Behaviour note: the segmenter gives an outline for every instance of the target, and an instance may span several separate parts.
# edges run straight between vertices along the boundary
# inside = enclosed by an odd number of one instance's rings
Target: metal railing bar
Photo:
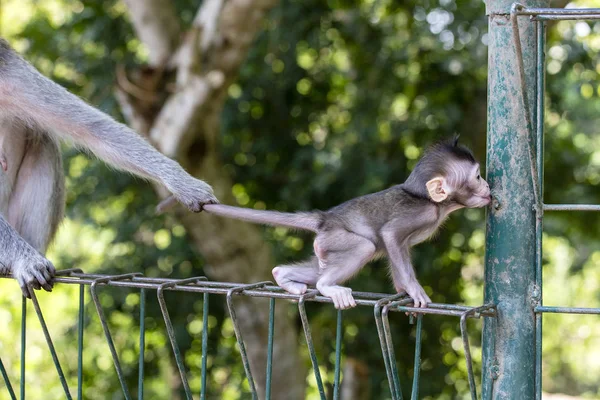
[[[557,20],[593,20],[600,19],[600,8],[578,8],[574,9],[554,8],[527,8],[523,6],[516,13],[517,15],[526,16],[530,16],[532,20],[536,21]]]
[[[567,15],[563,16],[559,15],[545,15],[531,16],[532,20],[537,21],[544,21],[553,20],[557,21],[566,20],[596,20],[600,19],[600,15],[596,14],[579,14],[581,15],[571,16]]]
[[[533,309],[537,313],[552,313],[573,314],[596,315],[600,315],[600,308],[587,308],[565,307],[541,306],[538,306]]]
[[[258,396],[256,386],[252,374],[249,360],[243,339],[242,333],[237,320],[237,316],[233,304],[232,296],[242,293],[248,290],[259,288],[273,283],[268,281],[267,281],[250,284],[246,284],[231,288],[227,292],[226,300],[228,308],[233,325],[236,338],[240,351],[244,368],[250,387],[252,399],[257,400]]]
[[[184,360],[181,354],[176,338],[175,332],[168,310],[164,296],[164,290],[178,286],[183,286],[196,283],[200,281],[206,280],[206,277],[194,277],[191,278],[163,283],[157,290],[157,297],[166,327],[168,336],[170,341],[175,359],[175,361],[181,377],[183,387],[188,400],[192,400],[193,396],[191,391],[187,377]]]
[[[39,303],[35,294],[33,290],[30,290],[31,296],[31,300],[40,323],[46,341],[50,352],[62,386],[65,393],[66,398],[70,400],[72,399],[69,389],[53,343],[48,329],[43,316]]]
[[[340,388],[341,357],[341,351],[343,335],[343,327],[342,323],[343,317],[341,310],[337,310],[336,331],[335,363],[334,380],[334,385],[333,400],[339,400]]]
[[[382,299],[377,302],[374,307],[374,316],[383,357],[386,374],[392,398],[392,400],[397,400],[397,397],[393,380],[387,341],[384,330],[381,309],[390,302],[400,299],[406,296],[405,292],[393,295],[392,295]],[[409,298],[404,300],[408,303],[410,302]]]
[[[133,273],[129,274],[108,276],[103,276],[92,281],[90,290],[105,336],[110,351],[113,359],[113,363],[126,400],[130,400],[131,398],[116,349],[112,338],[104,312],[97,293],[97,287],[100,283],[106,285],[110,283],[125,280],[129,280],[142,274],[139,273]]]
[[[95,274],[85,273],[79,268],[58,270],[54,282],[60,283],[77,284],[89,284],[98,278],[109,276],[105,274]],[[158,285],[168,282],[176,282],[181,279],[169,278],[161,278],[145,277],[141,273],[127,282],[136,283],[140,282]],[[377,300],[389,297],[391,294],[385,293],[353,291],[353,296],[371,300]],[[246,283],[226,282],[204,281],[196,285],[202,286],[219,287],[227,289],[244,285]],[[267,285],[260,289],[264,291],[279,292],[290,295],[290,299],[298,300],[299,296],[290,294],[280,287],[273,285]],[[138,286],[131,286],[132,287],[152,289],[158,288],[152,285]],[[470,307],[457,305],[450,305],[450,306],[465,309]],[[126,282],[122,282],[114,286],[125,286]],[[0,276],[0,278],[7,278],[12,279],[12,276]],[[181,290],[181,288],[171,288],[168,290]],[[185,288],[190,289],[189,284]],[[79,278],[77,279],[69,279],[71,278]]]
[[[571,8],[567,9],[563,8],[526,8],[524,7],[516,12],[519,15],[538,16],[542,15],[547,16],[582,16],[593,15],[600,16],[600,8]]]
[[[421,314],[417,316],[416,330],[415,345],[415,356],[413,372],[413,382],[411,396],[411,400],[418,400],[419,396],[420,371],[421,363],[421,355],[422,333],[422,323],[423,315]]]
[[[12,400],[17,400],[17,398],[14,391],[11,383],[6,370],[2,361],[0,357],[0,371],[3,377],[5,384],[5,385]]]
[[[308,290],[305,294],[301,295],[298,301],[298,307],[308,349],[313,369],[314,374],[319,392],[321,400],[326,400],[325,392],[321,376],[312,338],[310,326],[305,308],[305,301],[316,296],[318,292],[317,290]]]
[[[596,212],[600,212],[600,205],[582,204],[543,204],[543,211],[575,211]]]
[[[138,400],[143,400],[144,394],[144,374],[145,352],[145,316],[146,294],[145,289],[140,289],[140,311],[139,322],[140,326],[139,341],[139,349],[138,372]]]
[[[275,299],[269,299],[269,317],[268,332],[267,355],[266,385],[266,391],[265,396],[266,400],[270,400],[271,396],[271,385],[272,371],[273,355],[274,333],[275,304]]]
[[[541,305],[543,297],[542,296],[543,277],[542,258],[543,242],[542,238],[543,226],[543,212],[545,208],[544,202],[544,170],[543,166],[544,152],[544,121],[545,71],[545,22],[539,20],[536,24],[537,33],[536,38],[536,75],[537,73],[536,85],[536,156],[539,186],[539,197],[542,204],[542,209],[536,209],[536,224],[535,228],[536,244],[536,262],[535,269],[536,293],[538,304]],[[536,373],[535,376],[536,400],[541,400],[542,392],[542,315],[536,313],[534,317],[535,319],[536,351],[535,368]]]
[[[238,287],[244,284],[204,281],[193,285],[177,286],[167,288],[168,291],[217,294],[226,295],[231,288]],[[161,284],[179,281],[175,279],[145,278],[138,273],[133,279],[125,281],[111,280],[102,283],[107,286],[157,290]],[[245,290],[244,295],[250,297],[272,298],[298,301],[301,296],[288,293],[278,286],[267,286],[254,290]],[[470,306],[438,303],[430,303],[427,308],[410,308],[409,312],[421,313],[440,314],[437,310],[459,311],[463,312],[474,308]],[[97,278],[109,278],[109,275],[83,274],[81,278],[75,274],[67,277],[62,276],[55,279],[54,283],[77,284],[91,285]],[[378,300],[374,299],[381,297],[385,299],[391,295],[375,294],[364,292],[353,292],[357,305],[375,307]],[[332,299],[319,295],[306,299],[308,301],[332,304]],[[10,276],[0,276],[0,278],[14,279]],[[403,308],[402,310],[396,309],[390,311],[407,311]],[[447,315],[461,315],[459,314],[451,313]],[[365,296],[362,300],[361,295]]]
[[[26,332],[27,334],[26,325],[27,303],[27,299],[24,297],[22,297],[21,318],[21,348],[20,371],[20,399],[23,400],[25,399],[26,387],[25,389],[26,373],[25,367],[26,361]]]
[[[85,285],[79,285],[79,299],[78,322],[78,350],[77,373],[77,396],[78,400],[83,400],[83,351],[84,329],[84,315],[85,303],[84,305]]]
[[[236,286],[230,283],[207,282],[207,286],[196,286],[192,285],[183,287],[175,287],[167,289],[170,291],[194,293],[205,293],[226,295],[229,289]],[[251,297],[272,298],[298,301],[301,296],[292,294],[285,292],[280,287],[267,287],[262,290],[249,290],[244,292],[245,296]],[[158,283],[149,283],[132,281],[124,282],[114,281],[116,282],[110,282],[107,286],[134,288],[140,289],[143,288],[156,290],[161,285]],[[81,279],[57,278],[54,283],[79,284],[91,284],[94,279]],[[357,305],[373,307],[377,300],[371,300],[355,299]],[[322,296],[316,296],[308,300],[315,302],[326,303],[333,303],[330,298]],[[9,277],[0,277],[1,278],[11,278]],[[209,284],[214,286],[208,286]]]
[[[201,400],[205,400],[206,397],[207,368],[208,346],[209,321],[208,323],[209,309],[209,294],[204,292],[203,297],[203,317],[202,340],[201,381],[201,392],[200,396]]]
[[[56,271],[55,276],[56,278],[60,277],[69,276],[74,276],[77,274],[85,275],[85,274],[81,268],[68,268],[70,269],[65,269]],[[96,277],[102,277],[107,275],[99,275]]]
[[[404,312],[417,314],[419,315],[423,314],[438,315],[461,317],[465,312],[473,310],[473,308],[469,308],[463,311],[452,310],[448,310],[428,307],[424,308],[418,308],[407,306],[397,305],[393,304],[395,305],[390,306],[390,311]],[[485,316],[494,316],[491,311],[487,311],[482,314]],[[479,316],[474,316],[474,314],[469,314],[469,318],[479,318]]]

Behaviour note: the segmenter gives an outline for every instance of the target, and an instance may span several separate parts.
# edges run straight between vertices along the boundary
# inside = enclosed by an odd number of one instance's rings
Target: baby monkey
[[[277,283],[288,292],[299,295],[304,294],[308,285],[315,285],[321,294],[332,299],[336,309],[347,309],[356,305],[351,289],[340,285],[358,273],[363,266],[370,261],[384,256],[388,256],[394,287],[398,293],[405,291],[413,300],[415,307],[426,307],[431,301],[417,280],[410,258],[409,248],[430,238],[451,212],[465,207],[469,208],[484,207],[491,202],[490,186],[480,175],[480,166],[469,149],[458,144],[456,136],[453,140],[436,144],[427,150],[405,182],[382,191],[352,199],[327,211],[318,211],[302,213],[285,213],[241,208],[218,204],[207,204],[202,208],[209,213],[269,225],[287,227],[315,232],[314,248],[315,256],[303,262],[275,267],[272,272]]]

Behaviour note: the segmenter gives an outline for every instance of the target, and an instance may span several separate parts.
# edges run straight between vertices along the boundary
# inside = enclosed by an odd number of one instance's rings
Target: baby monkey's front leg
[[[427,307],[431,300],[417,280],[413,267],[410,261],[410,256],[408,246],[402,246],[397,243],[397,239],[393,236],[388,236],[384,235],[384,239],[390,262],[391,273],[394,283],[395,288],[398,293],[404,291],[413,299],[414,307]]]

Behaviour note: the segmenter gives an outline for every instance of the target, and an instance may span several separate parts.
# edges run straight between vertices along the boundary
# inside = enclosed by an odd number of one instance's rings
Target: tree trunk
[[[120,73],[117,95],[124,115],[132,127],[149,136],[150,140],[165,154],[178,160],[191,174],[205,180],[213,186],[216,195],[225,204],[235,204],[231,191],[232,182],[219,157],[220,114],[227,96],[227,88],[234,80],[267,11],[275,4],[275,0],[204,0],[190,31],[182,35],[169,2],[141,0],[126,0],[136,32],[148,49],[152,73],[143,80],[139,77],[131,82],[124,72]],[[230,282],[250,283],[270,279],[274,262],[270,246],[264,242],[260,228],[238,221],[202,214],[193,214],[179,209],[175,214],[207,261],[206,272],[211,279]],[[273,398],[290,399],[303,399],[306,373],[298,353],[297,331],[284,303],[276,307],[273,380],[272,387]],[[268,304],[264,301],[241,298],[235,300],[238,319],[243,334],[259,396],[264,397],[266,366],[266,347],[268,320]],[[177,76],[175,90],[163,104],[156,101],[167,92],[161,87],[163,72],[167,69],[175,69]]]

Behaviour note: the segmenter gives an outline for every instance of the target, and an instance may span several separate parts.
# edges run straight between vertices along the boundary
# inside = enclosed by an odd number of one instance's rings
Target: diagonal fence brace
[[[247,353],[243,340],[243,337],[237,320],[237,316],[233,304],[232,296],[235,294],[239,294],[247,290],[262,288],[268,285],[272,285],[272,282],[267,281],[257,283],[237,286],[228,290],[226,297],[227,306],[231,317],[237,342],[240,349],[240,352],[245,371],[250,387],[253,400],[257,400],[258,396],[255,383],[253,378]]]
[[[267,352],[267,364],[266,379],[265,400],[271,400],[271,387],[272,375],[273,357],[274,335],[275,308],[275,299],[272,297],[269,301],[269,320],[268,329]]]
[[[339,400],[340,396],[340,387],[341,351],[343,335],[342,310],[337,310],[336,331],[335,361],[334,380],[334,385],[333,400]]]
[[[472,362],[472,359],[469,341],[466,323],[468,317],[480,318],[482,312],[492,312],[495,314],[497,308],[493,305],[483,305],[464,312],[460,318],[460,325],[461,335],[463,343],[467,368],[470,392],[472,400],[477,400],[477,394]],[[495,332],[493,334],[495,337]]]
[[[417,400],[419,396],[420,371],[421,365],[421,353],[422,331],[422,326],[423,314],[419,314],[417,317],[416,329],[415,346],[415,356],[413,372],[413,385],[412,389],[411,400]]]
[[[196,283],[207,280],[207,278],[202,276],[203,277],[197,277],[179,280],[172,282],[168,282],[160,285],[157,291],[157,296],[161,310],[166,326],[167,332],[173,351],[176,363],[181,377],[184,390],[186,394],[186,398],[190,400],[192,399],[192,395],[188,380],[184,362],[180,349],[177,342],[175,332],[168,310],[164,296],[164,290],[178,286],[183,286]]]
[[[106,284],[113,281],[130,280],[143,275],[140,273],[131,273],[127,274],[110,276],[94,279],[91,284],[90,291],[108,344],[113,360],[114,365],[126,400],[130,400],[131,398],[116,349],[108,325],[104,312],[97,293],[97,286],[101,284]]]
[[[382,316],[382,308],[389,303],[399,300],[406,296],[406,293],[400,293],[395,295],[389,296],[378,300],[374,308],[374,315],[384,361],[388,383],[390,387],[390,392],[393,400],[402,400],[402,395],[399,382],[396,384],[393,376],[392,363],[396,362],[391,360],[390,355],[388,341],[384,330]],[[406,298],[406,304],[410,303],[412,300]]]
[[[78,343],[77,382],[77,399],[79,400],[83,398],[83,346],[84,324],[84,290],[85,284],[79,284],[79,299],[78,322]],[[77,277],[73,274],[84,274],[83,270],[79,268],[70,268],[68,269],[60,270],[55,273],[55,277]]]
[[[6,370],[2,361],[0,357],[0,371],[2,375],[7,389],[12,400],[16,400],[17,399],[11,383]]]
[[[314,289],[307,292],[298,299],[298,307],[309,353],[311,361],[321,400],[326,400],[325,392],[320,372],[311,332],[310,326],[305,308],[305,304],[306,300],[316,297],[319,292],[315,289]]]
[[[398,400],[402,400],[402,394],[398,372],[397,367],[397,363],[394,350],[393,341],[391,330],[389,323],[389,312],[391,307],[404,306],[413,302],[414,301],[410,298],[400,300],[387,303],[389,304],[384,305],[381,312],[382,326],[389,359],[390,371],[392,375],[393,382]],[[411,324],[414,317],[414,314],[411,314]],[[414,386],[412,392],[415,393]],[[416,308],[416,310],[420,310],[420,308]]]
[[[521,105],[525,117],[526,131],[524,134],[527,142],[529,162],[534,195],[535,197],[535,211],[539,216],[542,211],[542,204],[540,196],[540,181],[539,183],[536,161],[537,158],[534,149],[534,140],[533,120],[529,106],[526,83],[525,72],[518,20],[519,14],[527,8],[519,3],[513,3],[511,7],[510,19],[512,27],[513,39],[517,64],[517,68],[519,80],[521,99]]]
[[[70,400],[72,399],[66,379],[58,358],[57,354],[48,329],[43,316],[39,303],[35,294],[33,290],[30,290],[31,295],[31,299],[36,313],[40,322],[44,335],[46,341],[58,374],[59,378],[67,399]]]

